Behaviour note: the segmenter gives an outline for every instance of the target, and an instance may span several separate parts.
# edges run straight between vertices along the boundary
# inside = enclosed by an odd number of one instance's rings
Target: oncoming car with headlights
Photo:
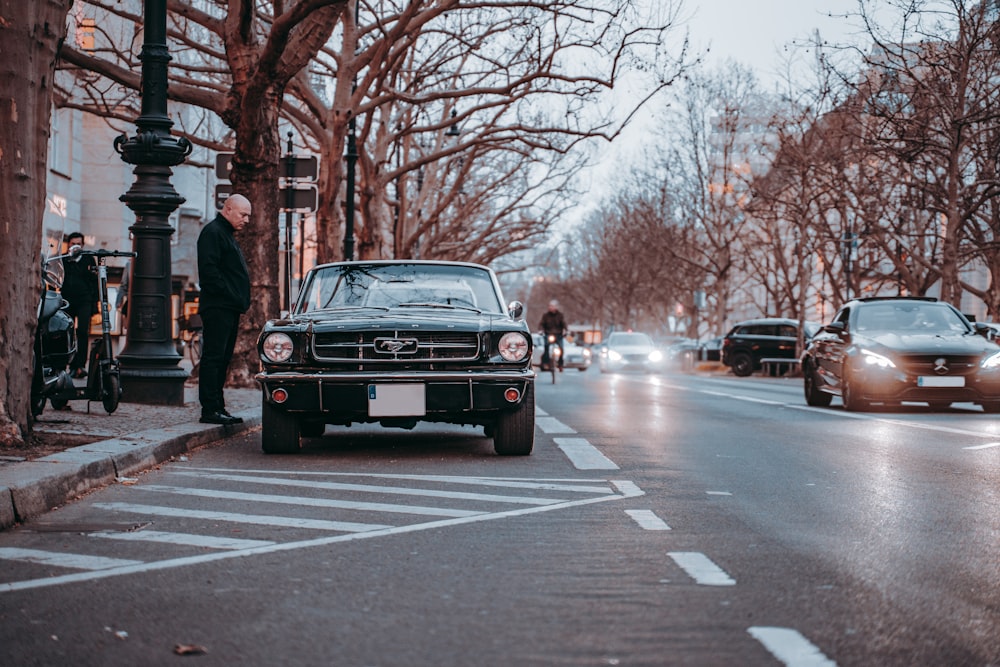
[[[653,372],[662,371],[664,367],[664,355],[656,346],[652,338],[646,333],[627,331],[618,331],[610,334],[603,345],[599,361],[599,368],[602,373],[627,370],[639,370],[647,372]]]
[[[534,373],[531,368],[531,339],[520,302],[506,306],[494,271],[474,263],[415,261],[338,262],[318,266],[308,271],[296,302],[287,317],[266,322],[257,344],[263,370],[255,376],[262,388],[262,444],[266,453],[293,453],[300,449],[300,438],[321,436],[327,424],[344,425],[374,421],[388,427],[412,428],[421,421],[483,426],[498,455],[528,455],[532,452],[534,433]]]
[[[875,297],[854,300],[841,307],[833,321],[810,340],[801,360],[806,402],[812,406],[828,406],[834,395],[841,396],[845,409],[853,411],[866,410],[871,403],[898,404],[902,402],[927,402],[931,408],[945,408],[953,402],[971,402],[980,404],[986,413],[1000,413],[1000,346],[989,340],[987,326],[972,323],[951,305],[927,297]]]

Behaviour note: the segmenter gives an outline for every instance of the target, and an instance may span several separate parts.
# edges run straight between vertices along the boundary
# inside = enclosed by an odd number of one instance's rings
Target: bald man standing
[[[221,212],[200,233],[197,246],[200,292],[198,312],[202,320],[202,353],[199,372],[199,399],[202,411],[200,422],[227,425],[239,423],[243,420],[229,414],[225,407],[223,390],[238,334],[239,317],[250,307],[250,284],[247,266],[241,249],[233,233],[242,230],[249,221],[251,213],[251,205],[247,197],[234,193],[225,202]]]

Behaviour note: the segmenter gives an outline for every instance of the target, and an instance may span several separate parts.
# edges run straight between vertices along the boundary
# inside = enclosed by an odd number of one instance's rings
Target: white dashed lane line
[[[674,562],[686,572],[697,584],[709,586],[732,586],[737,583],[721,568],[703,554],[698,552],[670,552],[668,554]]]
[[[836,667],[836,663],[825,656],[821,651],[798,632],[792,629],[776,627],[758,627],[750,627],[747,632],[756,639],[776,658],[785,665],[789,667]]]
[[[651,510],[627,510],[625,511],[643,530],[658,531],[671,530],[670,526],[667,524]]]
[[[575,467],[581,470],[616,470],[620,467],[605,456],[584,438],[555,438],[554,442],[560,448]]]

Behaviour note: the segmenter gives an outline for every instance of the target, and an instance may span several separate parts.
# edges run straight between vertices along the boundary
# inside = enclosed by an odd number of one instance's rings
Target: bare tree
[[[3,286],[0,298],[0,352],[5,360],[0,371],[0,445],[7,447],[22,446],[31,435],[30,394],[33,361],[32,346],[39,293],[43,208],[46,197],[46,165],[55,62],[58,51],[66,35],[66,17],[71,4],[70,0],[48,0],[37,2],[18,0],[0,0],[0,163],[0,227],[6,231],[0,254],[0,275]]]

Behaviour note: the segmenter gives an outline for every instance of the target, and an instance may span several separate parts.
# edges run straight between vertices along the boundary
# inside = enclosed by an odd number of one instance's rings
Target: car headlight
[[[584,348],[582,354],[584,358],[589,358],[593,355],[590,349]]]
[[[614,350],[609,350],[607,354],[608,358],[612,361],[619,361],[622,359],[622,355],[618,352]]]
[[[524,360],[528,354],[529,346],[528,340],[524,334],[516,332],[508,332],[501,337],[499,343],[499,354],[507,361],[515,362]]]
[[[294,346],[291,337],[284,333],[277,332],[269,334],[264,340],[262,347],[263,354],[267,361],[277,363],[287,361],[292,355]]]
[[[861,350],[862,359],[866,365],[875,366],[883,369],[896,367],[893,361],[886,356],[867,350]]]
[[[650,352],[648,356],[648,360],[655,363],[660,362],[663,358],[663,354],[659,350],[655,350]]]
[[[992,355],[988,357],[981,362],[981,367],[985,370],[993,370],[1000,369],[1000,352],[997,352]]]

